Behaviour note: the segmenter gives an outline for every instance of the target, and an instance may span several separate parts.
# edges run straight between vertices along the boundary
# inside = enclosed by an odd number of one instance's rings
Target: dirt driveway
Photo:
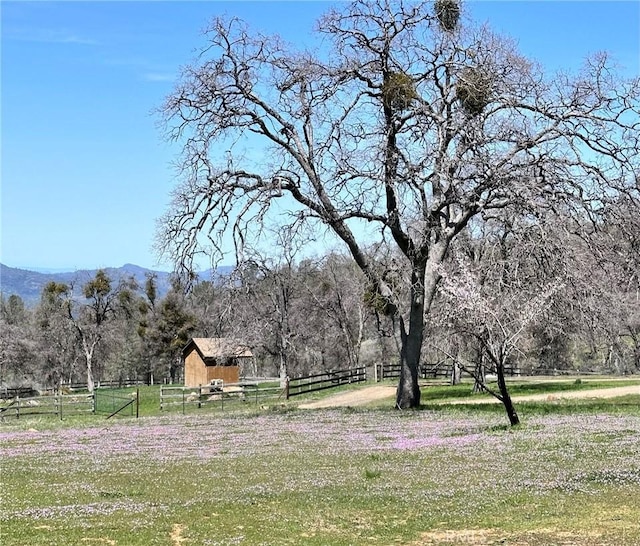
[[[299,405],[300,409],[315,409],[339,407],[353,407],[366,405],[373,402],[395,396],[396,386],[380,385],[341,393],[321,400]],[[526,401],[550,401],[566,399],[610,398],[632,394],[640,395],[640,385],[590,389],[516,396],[512,397],[514,403]],[[458,404],[476,404],[499,403],[496,398],[483,396],[454,400],[434,401],[435,403]],[[424,391],[423,402],[429,403],[428,391]]]
[[[396,392],[396,386],[380,385],[341,393],[313,402],[302,404],[298,407],[302,409],[314,409],[338,407],[348,407],[361,406],[379,400],[393,397]]]

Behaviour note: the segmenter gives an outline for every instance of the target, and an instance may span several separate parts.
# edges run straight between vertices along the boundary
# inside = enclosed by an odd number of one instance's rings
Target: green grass
[[[561,399],[550,401],[516,402],[515,407],[520,419],[525,422],[529,417],[551,415],[589,415],[608,414],[640,416],[640,395],[628,395],[609,399]],[[506,420],[504,406],[498,403],[494,404],[475,404],[471,402],[467,404],[450,405],[439,403],[423,404],[420,410],[446,414],[487,415],[502,416]]]
[[[299,404],[331,397],[344,392],[363,389],[376,385],[396,386],[395,380],[387,380],[380,383],[364,382],[293,397],[289,400],[277,399],[260,400],[256,405],[250,394],[246,400],[225,400],[223,408],[218,402],[198,408],[196,404],[186,404],[185,414],[219,414],[238,413],[247,415],[269,411],[279,412],[292,410]],[[573,390],[584,390],[631,385],[640,385],[640,379],[634,377],[617,379],[599,378],[581,378],[578,383],[575,378],[564,379],[510,378],[508,384],[512,396],[536,394],[552,394]],[[501,414],[502,410],[500,405],[489,407],[476,405],[471,402],[480,398],[492,398],[488,393],[472,393],[473,380],[466,379],[462,384],[451,386],[444,381],[430,382],[422,387],[422,400],[424,408],[436,411],[447,411],[441,404],[449,401],[469,399],[469,408],[472,412]],[[625,400],[610,401],[576,400],[571,401],[557,400],[550,402],[516,402],[516,408],[521,417],[531,414],[586,412],[594,412],[613,407],[622,412],[632,412],[638,408],[637,397],[629,397]],[[134,395],[137,389],[133,387],[120,389],[100,389],[99,400],[100,412],[95,415],[74,415],[64,414],[64,423],[50,424],[46,426],[74,426],[78,424],[102,422],[109,413]],[[138,390],[140,396],[139,405],[139,416],[146,417],[182,413],[182,406],[175,406],[160,412],[159,386],[141,386]],[[44,423],[58,419],[53,415],[20,419],[23,428],[29,428],[34,424]],[[378,400],[368,405],[370,409],[388,409],[393,407],[393,395],[386,399]],[[129,418],[135,414],[135,407],[130,407],[112,419]],[[4,422],[11,423],[12,419],[8,417]]]
[[[640,379],[630,378],[616,380],[597,378],[599,379],[580,379],[579,383],[576,379],[556,380],[545,380],[509,378],[507,382],[511,396],[515,396],[539,394],[551,394],[570,391],[580,391],[604,388],[611,388],[630,385],[640,385]],[[422,395],[424,400],[442,400],[454,398],[481,397],[490,397],[488,393],[473,393],[473,380],[468,379],[457,385],[442,384],[428,385],[422,388]],[[497,392],[497,383],[489,381],[488,386]]]
[[[437,403],[414,412],[393,411],[388,403],[383,409],[349,408],[344,410],[296,411],[295,404],[267,407],[243,404],[233,411],[199,410],[159,414],[158,387],[140,388],[140,420],[120,416],[107,421],[103,415],[4,422],[0,427],[0,542],[3,546],[80,545],[94,544],[137,545],[388,545],[473,544],[630,546],[640,544],[640,395],[606,400],[560,400],[518,403],[522,426],[508,428],[501,405],[452,405]],[[470,385],[429,387],[423,391],[430,398],[470,397]],[[571,382],[544,382],[522,384],[523,393],[558,392]],[[576,386],[609,387],[610,381],[588,381]],[[122,389],[116,395],[128,397],[134,389]]]
[[[107,400],[112,396],[121,399],[131,399],[138,391],[139,395],[139,414],[148,416],[152,415],[156,415],[160,413],[159,386],[147,386],[123,388],[119,389],[98,389],[99,397],[103,397]],[[127,411],[124,415],[131,415]]]

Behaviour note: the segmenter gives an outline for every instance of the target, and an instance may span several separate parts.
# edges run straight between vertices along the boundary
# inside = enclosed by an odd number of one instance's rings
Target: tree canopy
[[[605,53],[587,59],[578,74],[547,74],[539,65],[519,54],[513,41],[464,21],[456,2],[400,2],[389,0],[359,0],[330,10],[316,25],[329,47],[316,51],[292,48],[277,37],[255,33],[237,18],[215,18],[207,28],[206,42],[198,59],[185,68],[175,89],[161,109],[168,137],[182,143],[181,182],[161,223],[161,244],[180,269],[190,271],[198,251],[221,252],[223,236],[232,233],[238,250],[245,248],[282,198],[287,199],[286,214],[278,220],[293,229],[310,222],[325,226],[342,241],[389,313],[400,323],[402,372],[396,401],[399,408],[415,407],[421,401],[417,378],[425,323],[440,280],[439,267],[445,261],[452,241],[477,217],[489,218],[511,213],[534,221],[543,210],[560,210],[583,221],[593,221],[611,199],[637,193],[640,156],[640,81],[621,78]],[[380,242],[391,246],[401,255],[410,279],[410,292],[402,299],[385,280],[385,269],[367,254],[359,225],[374,227]],[[252,148],[251,154],[242,149],[242,141]]]

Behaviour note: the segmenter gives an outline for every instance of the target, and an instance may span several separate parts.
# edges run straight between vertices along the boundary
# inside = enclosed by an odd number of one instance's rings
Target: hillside
[[[0,264],[0,291],[5,298],[13,294],[20,296],[27,306],[33,306],[39,301],[42,291],[46,284],[53,281],[60,283],[72,284],[78,292],[83,284],[95,276],[97,270],[80,270],[67,272],[45,273],[15,268]],[[155,271],[132,264],[126,264],[120,267],[112,267],[104,268],[107,274],[115,284],[121,279],[133,277],[143,287],[147,275],[152,273],[156,275],[158,287],[158,294],[162,297],[170,288],[170,273],[161,271]]]
[[[27,307],[33,307],[39,302],[42,291],[46,284],[53,281],[74,286],[74,293],[81,298],[81,288],[85,283],[96,275],[97,269],[91,270],[79,270],[67,272],[55,272],[47,273],[15,268],[0,264],[0,293],[6,298],[13,294],[20,296]],[[115,285],[121,279],[126,279],[132,277],[143,287],[148,274],[156,274],[157,292],[159,297],[163,297],[170,289],[171,273],[143,268],[134,264],[126,264],[120,267],[111,267],[103,268]],[[210,269],[198,274],[200,280],[210,280],[227,276],[232,272],[233,266],[219,266],[215,271]]]

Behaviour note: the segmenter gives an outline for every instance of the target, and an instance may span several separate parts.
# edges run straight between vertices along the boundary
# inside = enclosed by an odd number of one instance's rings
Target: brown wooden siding
[[[190,387],[195,387],[208,384],[215,379],[221,379],[226,383],[235,383],[239,382],[240,370],[240,366],[206,366],[197,351],[195,349],[185,356],[185,386]]]
[[[239,366],[211,366],[207,368],[207,380],[205,384],[209,383],[215,379],[222,379],[226,383],[239,383]]]
[[[208,384],[206,367],[204,363],[195,349],[185,356],[185,386],[194,387],[200,385],[204,385]]]

